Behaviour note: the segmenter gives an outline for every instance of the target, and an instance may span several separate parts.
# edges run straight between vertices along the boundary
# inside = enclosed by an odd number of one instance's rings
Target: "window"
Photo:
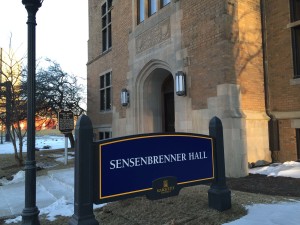
[[[158,10],[164,7],[170,3],[171,3],[171,0],[137,0],[137,22],[138,24],[142,23],[145,19],[145,16],[149,17],[156,13]]]
[[[296,25],[291,27],[292,37],[292,44],[293,54],[294,72],[294,78],[300,78],[300,33],[300,23],[296,23]],[[291,16],[291,22],[293,22],[300,21],[300,0],[290,0]]]
[[[112,132],[110,131],[100,131],[99,134],[99,140],[102,140],[107,139],[112,137]]]
[[[101,10],[102,12],[102,51],[104,52],[111,48],[112,46],[112,42],[111,23],[111,16],[112,0],[107,0],[102,6]]]
[[[112,102],[111,98],[112,96],[111,91],[112,93],[111,80],[111,72],[109,72],[101,76],[100,77],[100,111],[110,111],[112,107]]]
[[[298,26],[293,28],[292,29],[293,48],[293,52],[294,70],[294,78],[300,78],[300,61],[299,63],[300,57],[300,26]]]
[[[163,7],[170,3],[172,1],[170,0],[161,0],[161,7]]]
[[[157,12],[157,0],[148,0],[148,5],[149,11],[148,9],[149,13],[148,11],[148,16],[150,16]]]
[[[145,17],[145,7],[144,0],[138,0],[138,23],[140,23],[144,21]]]
[[[300,0],[291,0],[291,4],[290,2],[291,8],[290,6],[291,10],[291,20],[292,22],[300,20]]]

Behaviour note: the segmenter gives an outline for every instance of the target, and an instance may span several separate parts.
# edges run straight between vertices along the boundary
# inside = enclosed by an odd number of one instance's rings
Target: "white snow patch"
[[[66,197],[62,197],[52,204],[47,207],[40,209],[40,214],[38,215],[47,215],[46,218],[47,220],[51,221],[55,221],[57,216],[64,216],[69,217],[73,215],[74,206],[73,203],[69,202],[64,198]],[[23,217],[19,216],[13,219],[9,219],[4,222],[7,224],[21,222]]]
[[[5,223],[8,224],[14,223],[18,223],[22,221],[22,217],[20,216],[17,217],[13,219],[9,219],[5,220]]]
[[[249,170],[249,173],[254,174],[260,174],[264,175],[278,177],[276,176],[289,177],[296,178],[300,178],[300,163],[291,161],[292,162],[286,162],[282,164],[276,164],[275,166],[271,166],[273,165],[263,167],[253,168]]]
[[[63,197],[59,199],[55,202],[47,207],[41,209],[40,212],[41,215],[46,214],[47,214],[47,216],[46,218],[50,221],[54,221],[56,218],[56,216],[62,216],[69,217],[73,215],[74,211],[74,206],[72,202],[68,202],[64,196]]]
[[[60,149],[65,147],[65,138],[63,135],[59,136],[51,135],[47,135],[43,136],[36,136],[36,138],[35,147],[39,149],[40,151],[44,151],[56,149]],[[5,142],[2,144],[0,144],[0,154],[14,154],[14,150],[13,146],[11,142]],[[27,148],[27,139],[26,137],[24,138],[23,151],[25,152]],[[50,149],[43,149],[44,146],[50,146]],[[70,146],[70,142],[68,142],[68,146]],[[19,142],[17,140],[17,147]]]
[[[5,178],[0,179],[0,183],[3,185],[8,185],[17,183],[25,181],[25,171],[19,171],[19,172],[14,175],[13,174],[13,178],[12,180],[8,180]]]
[[[65,162],[65,157],[59,157],[61,158],[56,158],[55,161],[63,163]],[[72,156],[68,156],[68,160],[74,159],[74,157]]]
[[[253,225],[251,224],[260,225],[286,225],[284,224],[293,225],[300,225],[300,202],[291,202],[293,203],[285,202],[274,204],[255,204],[250,206],[246,206],[248,213],[247,215],[235,221],[224,224],[225,225]]]

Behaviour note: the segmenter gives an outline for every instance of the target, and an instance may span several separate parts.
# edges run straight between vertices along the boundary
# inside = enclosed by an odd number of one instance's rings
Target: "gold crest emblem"
[[[168,180],[164,180],[163,183],[163,188],[168,188],[169,187],[168,182]]]

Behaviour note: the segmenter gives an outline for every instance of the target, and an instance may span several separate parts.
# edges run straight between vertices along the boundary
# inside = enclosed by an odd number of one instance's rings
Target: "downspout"
[[[261,0],[260,2],[261,8],[261,13],[262,35],[262,39],[263,61],[264,81],[265,103],[266,113],[270,119],[268,122],[269,138],[269,145],[271,153],[272,162],[278,162],[278,151],[280,150],[279,137],[279,130],[278,121],[274,115],[272,113],[270,109],[270,103],[269,86],[267,68],[267,58],[266,54],[267,50],[267,44],[266,40],[267,40],[266,28],[265,7],[265,0]]]

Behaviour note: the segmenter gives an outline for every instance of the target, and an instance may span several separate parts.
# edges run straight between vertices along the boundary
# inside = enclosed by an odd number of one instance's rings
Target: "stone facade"
[[[260,0],[211,0],[207,1],[191,0],[173,0],[163,7],[159,7],[156,13],[150,17],[146,16],[144,21],[138,24],[137,17],[137,0],[113,0],[111,10],[112,32],[112,48],[102,53],[101,8],[106,1],[89,0],[89,10],[88,75],[88,115],[92,118],[96,140],[100,131],[111,131],[113,137],[140,133],[159,132],[165,132],[165,122],[166,100],[164,93],[173,92],[174,118],[175,131],[208,134],[208,126],[211,118],[217,116],[222,120],[224,131],[226,174],[232,177],[246,176],[248,172],[248,162],[255,162],[259,160],[271,161],[271,155],[269,149],[268,124],[269,118],[266,108],[264,74],[262,22]],[[112,72],[112,109],[108,111],[100,111],[100,84],[99,77],[108,72]],[[186,75],[186,96],[177,96],[173,90],[165,87],[166,80],[170,80],[174,87],[175,74],[179,71],[183,71]],[[122,107],[120,103],[120,92],[124,87],[129,91],[130,101],[128,107]],[[274,83],[270,84],[270,89],[277,84],[274,79]],[[275,106],[282,103],[271,102]],[[286,1],[276,0],[279,4]],[[299,85],[292,86],[299,90]],[[297,124],[296,120],[289,123]],[[276,98],[275,94],[269,98]],[[288,110],[283,104],[283,109]]]

